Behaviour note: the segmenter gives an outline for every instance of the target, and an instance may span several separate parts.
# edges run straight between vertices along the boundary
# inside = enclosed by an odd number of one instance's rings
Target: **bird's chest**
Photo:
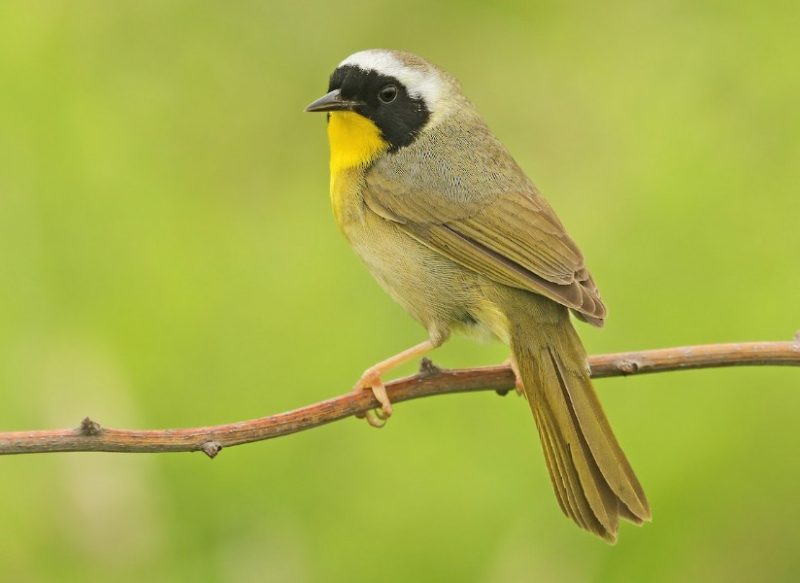
[[[419,262],[428,250],[400,230],[397,225],[376,215],[367,208],[364,202],[363,192],[364,186],[363,172],[355,169],[348,169],[331,175],[331,203],[334,216],[338,225],[352,247],[380,283],[394,296],[399,289],[407,288],[405,274],[414,275],[417,279],[424,278],[418,266]]]
[[[347,238],[351,239],[350,234],[363,226],[365,212],[362,191],[364,182],[363,171],[358,168],[347,168],[331,173],[330,182],[330,200],[334,217],[340,228]]]
[[[445,257],[427,247],[406,233],[399,225],[376,214],[365,206],[361,189],[364,182],[357,176],[341,174],[332,180],[331,196],[333,211],[338,224],[354,250],[383,289],[415,318],[428,328],[435,324],[441,327],[464,316],[464,307],[472,302],[475,292],[474,277]]]

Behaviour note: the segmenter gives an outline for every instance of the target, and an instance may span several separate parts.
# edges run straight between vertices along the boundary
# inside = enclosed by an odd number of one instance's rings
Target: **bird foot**
[[[516,363],[513,357],[509,357],[503,364],[508,365],[512,370],[515,376],[515,389],[518,395],[524,395],[524,388],[518,368]]]
[[[388,419],[393,413],[392,405],[388,397],[385,386],[380,376],[380,372],[371,367],[365,371],[353,389],[354,392],[359,392],[363,390],[371,390],[377,401],[381,404],[381,408],[368,411],[364,414],[358,415],[356,417],[365,418],[370,425],[377,428],[383,427]]]

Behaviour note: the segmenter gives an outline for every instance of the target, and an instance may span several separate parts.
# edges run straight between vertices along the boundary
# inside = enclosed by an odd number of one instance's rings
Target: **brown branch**
[[[356,393],[352,392],[291,411],[256,419],[214,426],[179,429],[151,430],[127,430],[104,428],[87,416],[76,429],[10,432],[0,433],[0,455],[31,453],[82,451],[124,452],[128,453],[202,451],[212,458],[224,447],[264,440],[305,430],[365,412],[379,405],[369,390]],[[602,355],[589,357],[593,378],[598,378],[689,369],[733,366],[774,365],[800,366],[800,332],[791,342],[760,342],[704,345]],[[391,400],[397,402],[440,394],[490,390],[505,394],[514,388],[514,375],[507,366],[451,370],[440,370],[427,360],[423,360],[420,373],[388,384],[387,390]]]

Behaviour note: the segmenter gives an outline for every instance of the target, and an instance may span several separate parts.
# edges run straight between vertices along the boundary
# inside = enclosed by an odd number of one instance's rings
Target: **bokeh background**
[[[795,2],[448,2],[363,0],[298,2],[3,2],[0,6],[0,430],[74,426],[87,413],[108,426],[154,428],[218,423],[275,413],[344,392],[368,365],[424,338],[422,330],[374,284],[333,224],[328,203],[327,147],[322,116],[302,114],[302,107],[321,94],[336,63],[356,49],[387,46],[415,51],[453,71],[501,139],[549,198],[583,249],[611,310],[606,329],[579,328],[592,353],[698,343],[790,338],[800,326],[800,10]],[[556,508],[529,410],[523,400],[490,393],[434,398],[401,405],[382,432],[351,419],[279,440],[228,449],[212,462],[200,454],[140,455],[66,454],[0,458],[0,572],[4,581],[486,581],[795,581],[800,567],[800,371],[784,367],[700,371],[598,381],[601,399],[653,503],[654,522],[641,530],[626,524],[613,548],[576,529]],[[437,363],[450,367],[498,362],[508,355],[503,347],[455,339],[433,355]]]

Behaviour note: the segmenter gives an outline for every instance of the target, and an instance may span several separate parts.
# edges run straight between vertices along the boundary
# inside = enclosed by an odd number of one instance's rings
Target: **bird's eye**
[[[389,84],[381,88],[378,93],[378,97],[381,102],[385,104],[392,103],[396,98],[398,93],[397,86]]]

